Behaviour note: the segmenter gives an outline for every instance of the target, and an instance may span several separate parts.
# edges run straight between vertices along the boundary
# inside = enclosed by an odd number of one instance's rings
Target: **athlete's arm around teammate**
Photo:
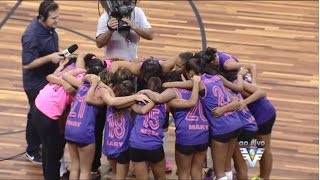
[[[95,91],[96,87],[97,88],[99,81],[100,83],[100,78],[97,76],[93,76],[92,81],[92,85],[89,90],[90,93],[88,93],[89,95],[87,99],[86,97],[86,102],[93,104],[100,105],[107,104],[105,105],[114,106],[119,106],[135,101],[139,101],[148,102],[149,100],[150,99],[146,96],[142,94],[135,94],[130,96],[120,97],[114,97],[106,87],[102,87],[98,89]]]

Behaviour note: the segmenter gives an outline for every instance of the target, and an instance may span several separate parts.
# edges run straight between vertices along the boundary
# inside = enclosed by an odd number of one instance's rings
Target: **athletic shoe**
[[[37,152],[30,154],[27,152],[26,153],[26,159],[27,159],[32,162],[38,164],[42,164],[42,159],[39,153],[40,152]]]
[[[91,171],[91,176],[93,180],[97,180],[101,178],[101,174],[99,170],[95,171]]]
[[[64,173],[63,176],[60,176],[60,180],[69,180],[70,172],[68,169],[67,172]]]
[[[205,175],[204,180],[213,180],[213,176],[214,178],[213,173],[213,169],[209,168],[205,173]]]
[[[237,174],[235,173],[233,173],[233,180],[237,180]]]

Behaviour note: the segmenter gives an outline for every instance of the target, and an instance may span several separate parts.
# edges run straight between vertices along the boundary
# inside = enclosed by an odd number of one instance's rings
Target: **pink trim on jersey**
[[[167,105],[168,104],[164,103],[165,112],[167,112]]]
[[[206,98],[207,94],[207,89],[205,83],[204,84],[203,80],[202,80],[199,82],[203,85],[205,92],[204,96],[200,96],[202,99]]]
[[[181,99],[182,97],[181,93],[177,88],[173,88],[177,96],[177,97]]]
[[[73,100],[73,95],[67,93],[61,85],[54,84],[52,83],[48,83],[39,93],[35,100],[35,104],[38,109],[44,114],[48,117],[53,120],[57,120],[61,116],[67,105],[71,104]],[[82,80],[85,74],[84,73],[76,76],[77,80]]]

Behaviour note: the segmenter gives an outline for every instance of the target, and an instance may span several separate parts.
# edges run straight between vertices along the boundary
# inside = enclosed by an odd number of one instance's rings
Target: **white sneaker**
[[[39,153],[28,154],[26,151],[26,159],[27,159],[32,162],[38,164],[42,164],[42,159]]]

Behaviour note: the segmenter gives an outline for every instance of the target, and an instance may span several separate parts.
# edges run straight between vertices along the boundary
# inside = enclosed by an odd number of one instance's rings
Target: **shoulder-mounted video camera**
[[[109,16],[116,18],[118,21],[118,32],[130,31],[130,26],[126,22],[122,20],[123,17],[127,17],[129,18],[136,5],[137,1],[138,0],[102,0],[106,4],[108,8],[108,12]]]

